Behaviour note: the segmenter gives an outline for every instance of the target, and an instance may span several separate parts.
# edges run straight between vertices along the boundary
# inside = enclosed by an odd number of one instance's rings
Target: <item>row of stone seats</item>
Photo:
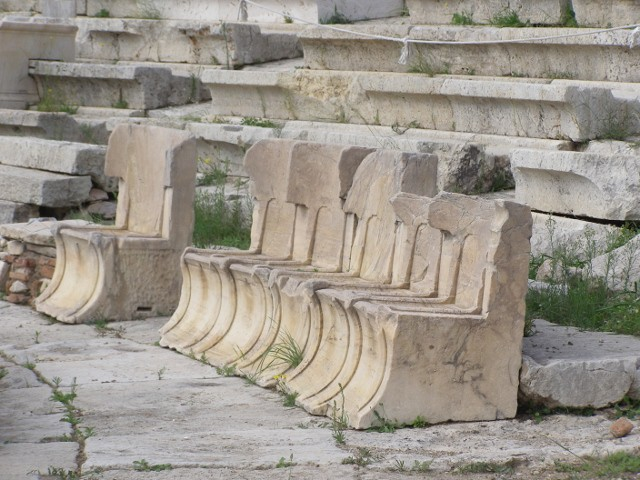
[[[265,140],[248,150],[244,164],[254,182],[255,205],[251,249],[247,252],[187,249],[182,256],[183,287],[178,309],[162,330],[161,344],[206,359],[216,366],[231,365],[264,386],[278,382],[280,387],[297,393],[297,403],[312,413],[345,416],[352,428],[372,427],[380,415],[401,423],[411,423],[418,415],[433,423],[451,420],[487,420],[515,416],[522,339],[531,218],[528,207],[505,201],[490,201],[443,192],[436,196],[436,156],[279,140]],[[302,351],[300,364],[283,362],[278,352],[293,347]]]

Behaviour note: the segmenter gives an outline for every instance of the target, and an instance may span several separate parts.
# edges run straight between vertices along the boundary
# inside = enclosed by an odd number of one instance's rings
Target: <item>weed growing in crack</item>
[[[528,22],[523,22],[519,19],[518,14],[513,10],[509,9],[505,9],[499,12],[498,12],[489,20],[489,24],[498,27],[506,27],[517,28],[524,27],[528,26]]]
[[[173,468],[171,464],[152,464],[148,463],[145,459],[140,459],[142,460],[133,461],[133,466],[134,470],[139,471],[147,471],[145,472],[153,471],[155,472],[168,470],[172,470]]]
[[[236,375],[236,368],[235,364],[228,364],[230,365],[225,365],[221,367],[216,367],[216,373],[221,376],[226,377],[230,377]]]
[[[58,480],[79,480],[80,476],[76,471],[70,470],[58,467],[53,467],[48,467],[47,476],[52,477]],[[38,473],[39,475],[43,475],[39,472]]]
[[[9,371],[4,367],[0,367],[0,379],[1,379],[8,375]]]
[[[341,462],[342,464],[351,465],[356,465],[362,467],[366,466],[372,463],[374,459],[372,452],[368,448],[364,447],[358,447],[355,453],[352,455],[343,459]]]
[[[245,117],[241,119],[241,125],[276,129],[281,126],[272,121],[267,119],[263,119],[254,117]]]
[[[374,415],[378,424],[378,425],[371,427],[370,430],[379,432],[380,433],[394,433],[400,426],[397,422],[389,420],[385,415],[384,410],[384,405],[380,403],[380,407],[383,413],[378,412],[378,410],[374,410]]]
[[[474,25],[473,16],[472,12],[463,11],[463,12],[453,14],[451,23],[454,25]]]
[[[456,467],[454,472],[462,474],[513,474],[517,462],[512,459],[504,463],[496,462],[473,462]]]
[[[338,10],[336,4],[334,7],[334,13],[330,16],[321,20],[320,23],[323,24],[347,24],[354,23],[350,19],[340,12]]]
[[[157,371],[157,374],[158,380],[162,380],[164,377],[165,372],[166,374],[167,368],[165,367],[163,367]]]
[[[292,335],[286,330],[282,330],[278,336],[279,342],[271,346],[265,353],[260,363],[260,370],[265,370],[271,367],[276,367],[284,365],[288,368],[294,368],[300,365],[304,357],[302,349]],[[266,359],[271,359],[265,363]]]
[[[560,461],[556,461],[554,466],[557,472],[586,473],[589,477],[618,478],[625,474],[637,474],[640,470],[640,454],[621,451],[602,457],[578,457],[582,462],[578,464],[574,464]],[[623,478],[632,478],[626,476]]]
[[[291,467],[295,465],[295,463],[293,460],[294,456],[292,452],[288,460],[284,457],[281,457],[276,464],[276,468],[287,468]]]
[[[334,399],[333,405],[332,416],[331,415],[332,424],[331,422],[332,435],[337,445],[344,445],[346,442],[346,438],[345,431],[348,426],[348,418],[344,409],[344,394],[342,385],[340,385],[341,404],[340,408],[337,407],[337,403]]]

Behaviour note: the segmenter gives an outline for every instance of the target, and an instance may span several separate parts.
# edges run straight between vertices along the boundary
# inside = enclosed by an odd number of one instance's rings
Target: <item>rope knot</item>
[[[406,65],[409,57],[410,52],[409,49],[409,38],[405,36],[402,40],[403,45],[401,51],[400,57],[397,64]]]
[[[638,47],[640,46],[640,26],[637,26],[633,31],[630,37],[629,42],[629,48],[633,48]]]

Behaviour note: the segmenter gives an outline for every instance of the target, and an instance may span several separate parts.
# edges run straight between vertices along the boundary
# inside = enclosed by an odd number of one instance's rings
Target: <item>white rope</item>
[[[409,40],[411,40],[407,37],[403,37],[403,46],[402,48],[400,57],[398,61],[398,64],[405,65],[407,64],[409,56]]]
[[[247,21],[248,19],[248,13],[246,0],[241,0],[239,5],[238,16],[238,20],[243,21]]]
[[[339,27],[333,25],[321,24],[292,16],[290,13],[282,12],[264,6],[252,0],[241,0],[241,3],[249,4],[266,11],[279,15],[283,17],[287,17],[300,23],[315,26],[320,28],[367,38],[403,43],[403,48],[399,62],[402,60],[406,44],[407,58],[408,56],[408,44],[412,43],[426,45],[481,45],[527,43],[585,36],[595,36],[604,33],[621,30],[636,29],[632,32],[629,48],[640,46],[640,24],[633,24],[617,27],[595,30],[578,32],[560,35],[554,35],[539,37],[500,40],[468,41],[454,41],[424,40],[394,37],[350,30],[350,29]]]

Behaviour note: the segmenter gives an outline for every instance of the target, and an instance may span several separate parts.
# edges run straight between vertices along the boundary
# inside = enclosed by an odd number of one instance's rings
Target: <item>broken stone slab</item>
[[[640,81],[640,48],[629,49],[634,34],[632,30],[621,30],[590,35],[572,36],[576,29],[564,28],[517,28],[441,26],[365,25],[351,25],[345,29],[354,33],[337,32],[320,27],[307,29],[300,34],[304,52],[305,66],[312,69],[337,70],[407,72],[430,74],[447,73],[459,75],[512,76],[535,78],[561,78],[578,80],[636,82]],[[409,55],[406,64],[398,64],[402,43],[386,39],[365,37],[359,34],[433,42],[498,42],[479,45],[464,44],[459,45],[410,43]],[[562,37],[537,41],[537,37]],[[581,29],[581,33],[589,33],[588,29]],[[509,40],[519,40],[513,44]]]
[[[58,221],[47,219],[35,219],[29,222],[0,225],[0,235],[7,239],[19,240],[25,243],[43,246],[56,246],[52,232],[53,225],[65,225],[69,227],[79,227],[88,225],[91,223],[83,220],[70,220]]]
[[[29,71],[37,82],[40,96],[48,95],[70,105],[77,106],[109,107],[118,106],[137,109],[153,109],[175,104],[190,103],[197,100],[197,91],[193,91],[191,78],[187,75],[178,77],[172,73],[171,69],[165,66],[114,65],[86,63],[31,61]]]
[[[103,18],[79,18],[75,20],[79,28],[77,39],[77,51],[79,57],[99,60],[183,63],[210,65],[219,65],[229,68],[281,59],[298,57],[302,55],[297,36],[302,27],[295,25],[264,25],[236,23],[213,23],[200,20],[158,20]]]
[[[622,400],[626,396],[636,399],[640,398],[640,339],[630,336],[580,331],[576,328],[555,325],[543,320],[535,320],[535,335],[524,338],[523,353],[523,366],[520,375],[520,401],[551,407],[588,408],[602,408]]]
[[[497,15],[514,12],[522,22],[528,22],[532,24],[547,25],[559,25],[565,22],[568,4],[567,0],[542,0],[535,2],[530,2],[526,0],[494,0],[483,2],[475,0],[456,0],[444,2],[437,0],[406,0],[412,24],[450,24],[454,14],[471,16],[473,21],[477,23],[489,23]]]
[[[39,216],[38,215],[39,210],[37,206],[12,201],[0,200],[0,224],[6,224],[20,222],[24,222],[31,218]]]
[[[89,175],[97,186],[104,187],[108,191],[116,191],[118,181],[104,176],[104,159],[107,147],[95,145],[20,137],[0,137],[0,164],[74,175]]]
[[[582,260],[587,260],[586,244],[587,240],[600,251],[604,251],[619,232],[619,227],[555,215],[532,212],[533,222],[533,233],[531,241],[532,256],[537,257],[558,255],[560,248],[564,252],[569,252]]]
[[[576,21],[580,27],[594,27],[605,28],[630,25],[640,23],[640,11],[636,0],[572,0],[571,2],[575,15]]]
[[[92,184],[90,176],[73,176],[9,166],[0,165],[0,195],[2,200],[49,207],[70,207],[77,206],[87,201]]]
[[[543,212],[557,213],[610,220],[640,220],[640,157],[636,156],[604,155],[579,152],[544,152],[523,149],[513,152],[511,160],[512,169],[516,183],[516,197],[518,201],[530,205],[533,209]]]
[[[250,4],[246,4],[246,17],[240,7],[240,0],[175,0],[171,2],[133,2],[129,0],[87,0],[87,16],[94,16],[102,9],[107,9],[112,17],[179,19],[198,20],[213,22],[222,21],[233,22],[239,19],[254,22],[284,22],[286,16],[314,23],[325,21],[337,13],[352,21],[396,16],[401,14],[404,6],[402,0],[301,0],[293,3],[286,0],[263,0],[259,2],[265,9],[260,8]]]
[[[201,79],[212,91],[212,114],[263,117],[279,119],[323,121],[395,126],[399,128],[415,127],[438,130],[554,139],[565,138],[582,141],[603,136],[616,124],[623,124],[630,134],[640,131],[640,87],[632,83],[600,82],[511,78],[437,76],[433,77],[411,74],[307,70],[299,70],[286,72],[205,70]]]
[[[0,108],[23,109],[30,103],[35,103],[38,99],[38,94],[34,80],[29,75],[29,59],[45,59],[61,61],[72,61],[75,55],[75,38],[77,27],[50,19],[42,19],[18,17],[8,17],[0,20]]]

